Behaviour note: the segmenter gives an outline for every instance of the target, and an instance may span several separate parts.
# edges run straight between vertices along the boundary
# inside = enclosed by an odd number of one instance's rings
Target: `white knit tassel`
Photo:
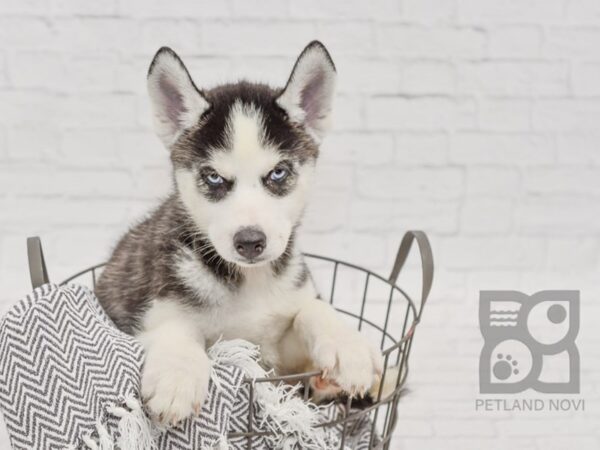
[[[94,439],[89,435],[86,435],[82,437],[82,439],[83,443],[91,450],[100,450],[98,445]]]
[[[326,438],[327,434],[323,429],[314,427],[319,424],[319,407],[311,403],[305,402],[297,394],[299,387],[281,383],[277,385],[269,382],[254,384],[255,394],[254,399],[262,413],[261,425],[274,432],[273,436],[269,437],[272,448],[288,448],[295,443],[302,449],[313,450],[319,450],[330,447],[332,443]],[[247,377],[252,379],[261,378],[271,374],[263,369],[258,362],[260,355],[259,347],[244,340],[237,339],[225,341],[218,341],[207,351],[214,364],[233,365],[239,367]],[[281,436],[293,435],[293,443],[288,439]],[[218,383],[217,377],[211,376],[212,381]]]
[[[91,450],[114,450],[114,442],[107,429],[101,421],[97,419],[95,426],[98,437],[96,441],[91,435],[84,435],[82,438],[82,442]]]
[[[226,438],[219,440],[219,445],[218,450],[229,450],[230,447]]]
[[[257,363],[260,356],[260,351],[259,347],[245,340],[239,339],[231,340],[219,340],[212,346],[208,350],[208,354],[213,366],[216,365],[232,365],[238,367],[248,376],[252,378],[257,378],[266,374],[265,370]],[[211,376],[211,380],[218,385],[219,381],[213,369]]]
[[[155,437],[157,433],[150,420],[145,414],[139,401],[134,395],[130,393],[125,397],[124,402],[126,407],[120,407],[114,406],[107,408],[107,411],[119,419],[118,426],[118,432],[117,447],[121,449],[136,450],[151,450],[157,448]]]
[[[114,450],[114,443],[106,427],[102,424],[100,420],[97,420],[96,427],[98,435],[98,440],[100,450]]]

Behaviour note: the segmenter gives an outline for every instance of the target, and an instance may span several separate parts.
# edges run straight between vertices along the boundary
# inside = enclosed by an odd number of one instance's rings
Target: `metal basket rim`
[[[407,293],[395,283],[373,271],[349,262],[326,256],[310,253],[302,253],[305,257],[327,261],[338,265],[342,265],[360,271],[376,278],[392,287],[392,289],[400,293],[408,303],[409,307],[412,312],[413,321],[408,329],[411,330],[419,323],[419,316],[415,304]],[[393,351],[410,337],[410,332],[408,333],[399,340],[397,340],[384,329],[368,320],[363,318],[362,322],[366,323],[381,332],[394,343],[391,346],[382,351],[383,356]],[[103,267],[108,263],[104,262],[89,267],[70,276],[58,284],[64,285],[87,273]],[[305,376],[312,376],[310,372],[301,373],[284,376],[277,376],[253,380],[254,382],[263,381],[288,381],[296,377],[301,378]],[[359,317],[355,314],[340,308],[335,307],[336,311],[359,319]]]

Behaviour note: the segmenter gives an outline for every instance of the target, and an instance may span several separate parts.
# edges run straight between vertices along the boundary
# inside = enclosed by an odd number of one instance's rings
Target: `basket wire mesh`
[[[329,257],[312,254],[304,254],[308,262],[318,263],[317,273],[329,272],[331,279],[328,291],[330,296],[322,299],[333,305],[337,311],[355,321],[357,329],[363,333],[367,327],[381,336],[379,344],[384,360],[384,366],[379,390],[372,404],[360,409],[352,408],[352,398],[348,397],[343,405],[341,416],[319,424],[318,427],[341,427],[340,449],[344,449],[347,437],[347,428],[357,421],[367,418],[371,420],[368,449],[389,449],[397,420],[397,408],[408,373],[408,361],[416,327],[421,320],[422,312],[430,291],[433,279],[433,256],[427,236],[421,231],[408,231],[401,241],[390,276],[385,278],[365,268]],[[248,412],[248,431],[241,433],[231,433],[228,438],[246,440],[246,449],[252,449],[254,439],[272,432],[259,430],[253,420],[253,400],[256,383],[301,383],[308,387],[310,377],[321,375],[320,370],[296,374],[280,376],[275,375],[262,378],[244,380],[249,389],[250,405]],[[409,254],[413,241],[417,242],[421,260],[422,282],[420,302],[417,307],[407,292],[397,286],[398,276]],[[355,286],[349,288],[360,293],[358,312],[354,312],[337,303],[336,292],[341,289],[338,285],[341,270],[351,271],[356,281],[358,275],[362,276],[362,285],[358,290]],[[39,237],[32,237],[27,240],[30,274],[33,288],[49,282],[48,274]],[[377,324],[373,318],[367,316],[369,304],[369,293],[375,281],[386,287],[387,292],[386,299],[378,306],[383,306],[385,313],[381,325]],[[83,270],[72,275],[59,284],[63,285],[86,276],[91,277],[91,287],[95,289],[98,272],[106,264],[102,263]],[[393,299],[398,299],[403,312],[400,318],[401,325],[395,334],[390,328]],[[393,367],[397,370],[396,379],[393,383],[394,389],[384,398],[382,392],[386,377],[393,376],[388,371]],[[304,399],[309,400],[309,388],[304,388]]]

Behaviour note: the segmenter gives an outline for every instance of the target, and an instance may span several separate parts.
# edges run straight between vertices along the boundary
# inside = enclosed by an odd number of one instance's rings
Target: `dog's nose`
[[[242,256],[251,260],[257,257],[264,251],[266,244],[266,235],[259,229],[252,227],[245,227],[236,232],[233,238],[235,249]]]

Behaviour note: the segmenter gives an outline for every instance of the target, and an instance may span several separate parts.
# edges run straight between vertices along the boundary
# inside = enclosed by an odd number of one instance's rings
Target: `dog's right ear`
[[[207,101],[196,87],[183,63],[174,51],[167,47],[162,47],[156,54],[149,68],[147,80],[147,86],[153,109],[156,132],[165,145],[169,147],[176,141],[182,131],[197,124],[201,115],[209,106]]]

